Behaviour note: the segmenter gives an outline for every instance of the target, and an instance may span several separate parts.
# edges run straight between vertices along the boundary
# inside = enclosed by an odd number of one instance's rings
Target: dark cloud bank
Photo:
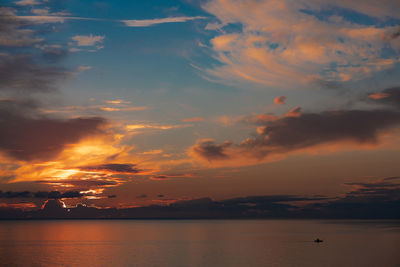
[[[258,122],[262,127],[258,134],[254,137],[249,138],[239,144],[228,141],[218,144],[211,140],[206,140],[199,143],[192,147],[192,151],[197,155],[203,158],[211,161],[218,160],[226,160],[241,154],[262,159],[272,154],[280,154],[324,144],[334,143],[344,141],[351,141],[358,144],[375,144],[379,142],[380,133],[400,126],[400,87],[385,89],[386,98],[368,100],[374,102],[374,104],[381,104],[385,108],[364,110],[342,110],[326,111],[318,113],[299,113],[295,116],[285,116],[264,122]]]
[[[85,196],[78,191],[67,191],[62,193],[58,191],[40,191],[36,192],[24,191],[17,192],[13,191],[8,191],[4,192],[0,190],[0,199],[54,199],[76,198],[81,198],[81,197]]]
[[[78,168],[85,171],[92,171],[109,172],[119,174],[134,174],[142,172],[142,170],[135,167],[137,165],[133,164],[132,164],[110,163],[112,164],[104,164],[92,166],[88,166],[80,167]]]
[[[400,177],[390,177],[371,182],[355,183],[348,183],[353,189],[342,197],[332,198],[326,198],[322,196],[306,197],[288,195],[254,196],[215,201],[209,198],[196,199],[185,201],[177,201],[166,206],[154,205],[143,207],[120,209],[111,208],[101,209],[79,205],[75,208],[65,209],[59,203],[57,199],[72,197],[81,197],[72,192],[68,193],[48,193],[48,196],[56,195],[46,202],[49,208],[31,211],[23,211],[18,209],[4,208],[0,209],[0,219],[39,219],[43,218],[66,219],[88,218],[93,219],[230,219],[253,218],[299,218],[354,219],[400,219]],[[0,195],[4,197],[13,197],[26,200],[30,197],[39,197],[37,193],[23,192],[17,193],[7,192]],[[145,199],[146,195],[142,195],[137,197]]]
[[[101,127],[107,122],[102,118],[96,117],[67,119],[51,118],[39,113],[36,104],[32,101],[20,101],[7,99],[5,100],[0,100],[0,150],[13,158],[26,161],[39,160],[47,160],[51,159],[63,150],[66,145],[76,143],[83,138],[92,135],[102,133]]]

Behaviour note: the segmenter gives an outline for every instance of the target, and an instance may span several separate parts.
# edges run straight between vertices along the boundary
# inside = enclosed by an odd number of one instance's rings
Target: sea
[[[207,267],[288,266],[381,267],[400,267],[400,221],[359,220],[35,220],[30,221],[0,221],[0,266],[96,266],[179,267],[202,266]],[[324,242],[314,242],[318,238]]]

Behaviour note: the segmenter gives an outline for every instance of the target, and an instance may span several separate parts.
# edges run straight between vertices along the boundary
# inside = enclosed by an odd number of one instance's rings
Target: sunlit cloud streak
[[[128,27],[147,27],[160,24],[171,23],[181,23],[196,20],[206,19],[206,17],[199,16],[191,17],[173,17],[161,18],[138,20],[116,20],[97,18],[82,17],[66,16],[53,15],[49,15],[33,16],[15,16],[19,19],[39,24],[46,23],[63,23],[68,20],[75,21],[73,20],[84,21],[97,21],[114,22],[118,22],[123,24]]]
[[[185,22],[193,20],[206,19],[206,17],[196,16],[194,17],[172,17],[156,19],[140,20],[121,20],[121,22],[125,23],[126,26],[131,27],[146,27],[156,25],[158,24],[171,23]]]

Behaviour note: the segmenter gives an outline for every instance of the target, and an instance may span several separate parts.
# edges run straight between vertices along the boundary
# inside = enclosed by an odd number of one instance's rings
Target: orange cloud
[[[397,28],[392,26],[379,27],[362,25],[349,22],[339,14],[332,16],[327,16],[326,20],[322,20],[311,13],[316,10],[320,10],[326,7],[326,1],[315,0],[307,1],[300,0],[295,2],[286,0],[279,1],[269,0],[256,1],[252,0],[212,0],[206,2],[202,7],[208,12],[212,14],[218,19],[219,23],[207,29],[216,31],[217,35],[210,41],[215,54],[215,58],[222,64],[204,71],[212,79],[232,85],[242,82],[266,86],[293,87],[309,86],[317,81],[340,82],[362,79],[368,77],[373,73],[394,67],[399,61],[399,53],[390,58],[386,58],[382,53],[385,45],[399,46],[397,38],[382,38],[386,36],[396,36]],[[387,0],[388,7],[379,7],[371,1],[350,4],[345,0],[336,2],[332,5],[341,8],[351,8],[356,11],[370,12],[371,16],[385,16],[390,15],[398,17],[389,6],[398,11],[400,7],[394,0]],[[240,32],[228,33],[220,29],[229,24],[238,24],[242,26]],[[302,12],[309,9],[310,13]]]
[[[300,117],[301,115],[301,107],[295,107],[295,108],[291,110],[284,115],[287,117]]]
[[[276,97],[274,100],[274,103],[278,105],[286,104],[287,97],[285,96],[278,96],[280,97]]]
[[[381,92],[380,93],[376,93],[370,94],[368,96],[369,98],[377,100],[386,98],[390,96],[390,94]]]

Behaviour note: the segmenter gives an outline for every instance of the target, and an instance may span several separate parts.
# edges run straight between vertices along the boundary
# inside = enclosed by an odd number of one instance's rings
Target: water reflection
[[[359,223],[352,221],[281,221],[277,220],[229,221],[116,221],[6,221],[0,222],[0,257],[2,266],[172,266],[176,267],[183,266],[400,266],[400,260],[397,254],[400,249],[400,224],[396,222],[379,222]],[[321,244],[314,244],[313,239],[320,236],[325,242]]]

